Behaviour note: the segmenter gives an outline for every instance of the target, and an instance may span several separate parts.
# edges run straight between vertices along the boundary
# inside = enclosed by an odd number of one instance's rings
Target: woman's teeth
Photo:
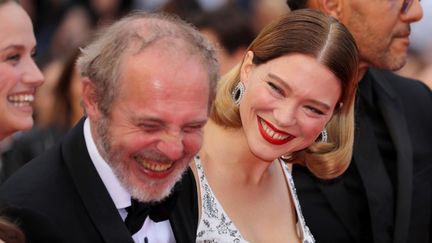
[[[288,138],[289,136],[278,133],[272,129],[262,120],[260,122],[261,124],[268,136],[272,137],[274,139],[280,140],[284,140]]]
[[[34,101],[34,95],[29,95],[29,94],[27,95],[11,95],[7,97],[8,101],[14,105],[15,106],[19,107],[24,106],[29,104],[29,103]]]

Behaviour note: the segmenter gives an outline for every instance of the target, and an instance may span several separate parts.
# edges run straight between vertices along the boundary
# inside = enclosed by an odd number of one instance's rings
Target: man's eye
[[[149,132],[155,132],[160,130],[160,126],[159,125],[147,124],[141,124],[140,126],[144,131]]]
[[[203,124],[197,124],[199,125],[194,125],[188,126],[184,128],[184,131],[189,133],[192,132],[201,131],[204,126]]]

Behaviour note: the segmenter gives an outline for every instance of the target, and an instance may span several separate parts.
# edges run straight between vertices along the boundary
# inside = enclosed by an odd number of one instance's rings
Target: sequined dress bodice
[[[243,238],[240,232],[226,213],[213,192],[205,176],[204,170],[199,156],[195,156],[195,164],[198,172],[201,200],[201,217],[198,226],[196,243],[226,243],[230,242],[235,243],[250,243]],[[301,210],[295,189],[294,182],[289,169],[285,162],[279,160],[273,162],[281,163],[286,179],[288,183],[289,191],[292,195],[298,219],[297,225],[299,230],[299,234],[303,243],[313,243],[315,241],[309,229],[306,225]]]

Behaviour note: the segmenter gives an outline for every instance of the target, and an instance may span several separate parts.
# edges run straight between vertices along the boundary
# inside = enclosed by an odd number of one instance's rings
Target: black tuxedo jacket
[[[96,170],[89,156],[85,143],[83,132],[83,119],[78,125],[69,132],[61,143],[27,164],[4,183],[0,189],[0,200],[8,206],[3,213],[16,220],[25,233],[30,242],[66,242],[95,243],[100,242],[123,243],[134,242]],[[196,188],[192,173],[189,169],[178,186],[180,190],[177,200],[169,219],[177,242],[183,242],[187,243],[194,242],[197,226],[196,191],[189,191]],[[187,189],[187,193],[180,193],[183,187]]]
[[[371,69],[365,74],[374,81],[376,96],[379,96],[378,109],[380,110],[396,151],[396,161],[394,161],[396,170],[396,179],[394,197],[394,226],[392,242],[397,243],[414,242],[418,243],[427,242],[432,242],[431,214],[432,200],[431,184],[432,172],[432,94],[430,89],[420,82],[404,78],[387,71]],[[349,171],[356,170],[357,177],[363,188],[357,191],[348,189],[351,178],[347,180],[347,172],[339,178],[329,182],[325,182],[314,178],[308,170],[299,166],[294,166],[293,175],[299,198],[307,224],[318,243],[355,242],[365,242],[359,230],[366,223],[372,233],[371,240],[377,243],[376,229],[380,214],[373,206],[377,200],[385,200],[380,197],[381,193],[377,191],[380,183],[380,177],[376,176],[375,169],[379,159],[375,157],[381,155],[372,153],[370,148],[371,142],[365,134],[365,124],[357,122],[356,129],[353,158]],[[355,202],[348,200],[353,193],[361,193],[368,210],[364,212],[356,211],[355,204],[360,202]],[[368,213],[367,222],[360,221],[364,213]]]

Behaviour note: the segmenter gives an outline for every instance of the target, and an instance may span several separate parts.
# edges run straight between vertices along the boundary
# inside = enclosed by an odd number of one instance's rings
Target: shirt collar
[[[102,157],[99,152],[97,148],[92,135],[90,126],[91,126],[89,118],[86,118],[84,125],[84,136],[88,152],[91,159],[108,192],[112,199],[117,209],[122,209],[127,207],[131,205],[131,196],[129,192],[125,189],[114,173],[111,168],[107,163]]]

